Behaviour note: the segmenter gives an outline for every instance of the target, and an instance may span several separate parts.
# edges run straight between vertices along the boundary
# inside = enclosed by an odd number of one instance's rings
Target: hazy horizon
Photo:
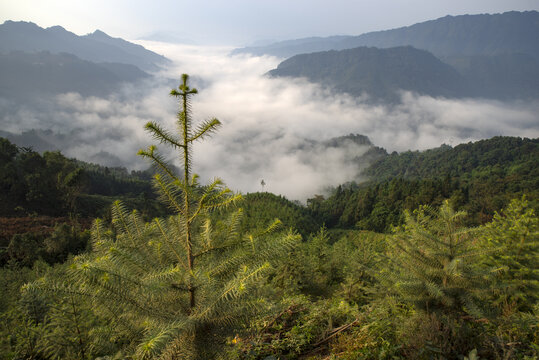
[[[357,35],[367,32],[391,29],[450,15],[454,16],[467,14],[496,13],[511,11],[539,10],[539,2],[532,0],[517,0],[509,2],[502,0],[480,0],[472,2],[461,0],[440,3],[423,0],[384,0],[373,3],[369,1],[337,1],[328,6],[327,2],[318,0],[314,1],[299,0],[293,2],[260,0],[255,2],[244,0],[223,2],[214,0],[201,3],[168,0],[157,3],[150,3],[139,0],[134,1],[120,0],[112,2],[102,0],[92,1],[91,6],[81,1],[51,0],[46,3],[30,0],[9,1],[1,0],[0,5],[0,23],[8,20],[33,22],[42,27],[61,26],[79,35],[91,33],[98,29],[114,37],[120,37],[131,40],[154,35],[174,37],[187,43],[240,46],[248,45],[260,41],[271,40],[276,41],[314,36]]]

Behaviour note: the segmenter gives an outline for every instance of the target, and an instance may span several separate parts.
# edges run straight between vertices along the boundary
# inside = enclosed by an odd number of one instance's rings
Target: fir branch
[[[150,159],[162,172],[171,178],[169,179],[178,180],[177,176],[171,171],[163,158],[160,154],[156,153],[156,147],[152,145],[153,146],[149,146],[147,150],[140,149],[137,154],[138,155]]]
[[[162,220],[158,219],[154,219],[154,223],[160,233],[162,238],[163,238],[165,243],[168,247],[175,255],[178,262],[185,270],[187,270],[187,266],[184,261],[182,256],[177,251],[173,241],[169,238],[168,233],[168,227],[166,227],[166,225],[162,223]]]
[[[195,131],[195,132],[188,140],[189,142],[193,142],[197,140],[201,140],[215,132],[221,126],[221,122],[218,119],[215,118],[205,121],[199,125]]]
[[[175,148],[181,148],[185,149],[186,145],[181,144],[179,139],[176,138],[169,132],[156,123],[154,122],[149,122],[145,125],[145,129],[151,133],[153,137],[161,143],[165,143],[174,147]]]

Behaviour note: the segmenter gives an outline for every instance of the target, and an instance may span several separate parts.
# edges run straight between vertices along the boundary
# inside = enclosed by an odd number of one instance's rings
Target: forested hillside
[[[104,198],[108,196],[124,196],[133,198],[144,197],[151,199],[156,199],[150,181],[151,175],[143,172],[129,172],[124,168],[110,168],[66,158],[59,152],[45,152],[41,154],[29,148],[19,148],[4,138],[0,138],[0,167],[2,176],[1,181],[2,185],[0,215],[9,217],[35,214],[51,216],[95,217],[103,215],[103,209],[114,200]],[[101,198],[105,204],[92,204],[92,200],[99,203]]]
[[[443,145],[438,148],[422,151],[411,151],[390,154],[371,165],[364,173],[376,181],[382,181],[398,177],[409,179],[450,176],[455,177],[465,177],[478,176],[481,172],[504,171],[509,175],[519,173],[526,175],[526,171],[530,171],[530,179],[537,178],[539,161],[539,139],[497,136],[489,139],[457,145],[453,148],[447,145]]]
[[[110,207],[112,202],[120,198],[133,207],[138,208],[146,219],[167,214],[168,210],[158,202],[150,181],[150,175],[143,172],[129,172],[124,168],[110,168],[66,158],[59,152],[45,152],[41,154],[29,148],[19,148],[4,138],[0,138],[0,263],[5,265],[9,260],[29,265],[39,258],[54,262],[85,249],[88,241],[88,234],[83,235],[84,231],[90,227],[94,218],[101,217],[110,218]],[[58,241],[56,248],[48,246],[51,253],[59,253],[53,256],[47,253],[47,241]]]
[[[329,148],[344,140],[370,146],[369,159],[376,160],[365,172],[371,181],[339,185],[327,198],[317,194],[304,205],[270,193],[241,194],[230,191],[218,177],[204,184],[192,170],[193,144],[218,130],[222,123],[214,117],[192,127],[190,97],[198,92],[189,86],[187,74],[182,76],[182,84],[170,93],[179,100],[178,133],[169,131],[154,121],[144,127],[158,141],[177,150],[181,171],[167,163],[153,144],[138,153],[153,164],[152,171],[138,172],[89,164],[65,157],[59,152],[38,153],[0,138],[1,240],[0,359],[215,359],[435,359],[532,359],[539,356],[539,223],[537,215],[539,140],[502,136],[452,147],[446,145],[426,151],[388,154],[361,135],[348,135],[324,143]]]
[[[244,211],[244,216],[242,224],[242,228],[245,232],[249,229],[260,229],[267,225],[273,220],[278,219],[287,227],[293,229],[305,237],[316,232],[320,228],[321,224],[315,220],[309,210],[300,204],[294,203],[281,196],[277,196],[270,193],[251,193],[244,196],[241,205]]]
[[[535,139],[525,139],[510,137],[495,137],[491,139],[451,147],[446,145],[430,150],[390,154],[371,165],[362,173],[371,179],[368,183],[339,185],[327,199],[319,196],[308,200],[309,207],[318,219],[328,225],[349,228],[357,227],[361,229],[383,232],[389,231],[392,226],[401,225],[405,220],[403,210],[412,210],[423,204],[438,206],[447,198],[455,209],[467,210],[468,215],[466,222],[470,225],[479,225],[491,220],[496,211],[508,205],[511,199],[526,196],[531,202],[531,206],[539,210],[538,196],[539,180],[539,141]]]

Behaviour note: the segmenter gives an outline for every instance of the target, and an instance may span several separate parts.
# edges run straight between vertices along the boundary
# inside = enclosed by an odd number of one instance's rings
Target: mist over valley
[[[148,167],[136,154],[137,150],[153,143],[142,127],[150,119],[173,129],[177,104],[168,95],[170,89],[177,86],[179,74],[188,73],[199,93],[193,100],[194,118],[201,120],[217,117],[224,125],[211,140],[195,146],[194,169],[204,180],[219,175],[231,188],[244,192],[260,191],[262,178],[266,185],[264,190],[302,201],[333,186],[350,181],[362,181],[361,171],[374,159],[362,156],[378,146],[389,152],[434,148],[444,144],[454,145],[500,135],[534,137],[539,135],[538,61],[531,55],[506,55],[502,60],[478,55],[467,62],[454,60],[459,70],[424,50],[407,47],[384,49],[364,48],[299,55],[286,60],[265,54],[251,54],[228,47],[186,45],[142,40],[134,41],[137,45],[113,38],[100,31],[80,37],[60,28],[43,29],[33,24],[8,22],[0,27],[2,76],[0,88],[0,114],[2,125],[0,134],[22,146],[29,146],[39,151],[59,150],[67,156],[90,162],[139,170]],[[490,75],[509,67],[519,74],[492,82]],[[351,142],[348,134],[358,134],[368,137],[369,143]],[[131,62],[100,47],[131,55]],[[473,93],[470,80],[486,91]],[[512,66],[519,60],[528,66]],[[518,81],[527,81],[527,87],[519,86]],[[481,75],[473,66],[485,69]]]

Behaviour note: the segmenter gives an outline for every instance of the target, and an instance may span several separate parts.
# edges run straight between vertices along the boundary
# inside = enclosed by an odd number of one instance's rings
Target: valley
[[[197,43],[190,38],[203,38],[204,31],[179,33],[156,28],[129,41],[97,29],[81,36],[60,25],[42,26],[32,22],[6,20],[0,27],[0,358],[6,359],[390,359],[536,359],[539,355],[539,169],[539,11],[534,10],[448,16],[355,35],[314,36],[247,46]],[[181,16],[185,22],[210,16],[218,7],[205,9],[204,16]],[[108,26],[115,34],[124,21],[119,18]],[[164,25],[171,12],[160,16]],[[131,4],[127,15],[141,4]],[[244,11],[231,3],[237,15]]]

